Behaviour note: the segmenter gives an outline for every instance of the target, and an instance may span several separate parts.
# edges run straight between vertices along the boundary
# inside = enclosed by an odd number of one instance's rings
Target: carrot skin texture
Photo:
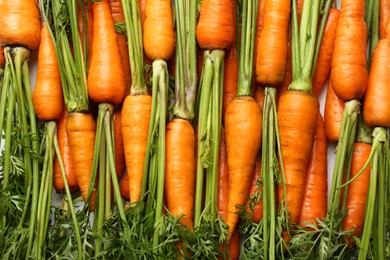
[[[254,195],[259,188],[262,193],[262,187],[258,187],[257,183],[258,181],[261,177],[261,156],[258,156],[257,160],[256,161],[255,168],[252,181],[251,184],[248,195],[251,199]],[[259,223],[263,217],[263,203],[262,198],[260,198],[257,204],[254,206],[252,220],[257,223]],[[249,204],[247,207],[247,212],[250,211]]]
[[[379,41],[373,54],[369,78],[363,109],[363,114],[364,120],[368,126],[377,126],[390,127],[390,73],[389,69],[390,55],[390,38],[388,37]]]
[[[340,14],[336,34],[332,63],[331,77],[334,90],[336,94],[341,100],[346,101],[356,99],[360,99],[364,93],[366,88],[368,75],[366,66],[367,66],[366,48],[367,30],[364,19],[365,13],[365,0],[343,0],[341,4]],[[346,49],[346,45],[348,49],[348,52]]]
[[[185,216],[180,221],[191,229],[193,226],[193,217],[195,193],[195,134],[192,126],[188,120],[177,118],[175,118],[168,124],[166,134],[166,154],[165,191],[167,206],[168,210],[175,216],[182,214]]]
[[[292,32],[290,27],[289,31],[287,47],[287,52],[286,69],[286,73],[285,78],[282,84],[278,87],[277,96],[277,100],[279,103],[279,100],[283,93],[287,91],[292,81],[292,47],[291,42]]]
[[[234,41],[235,32],[235,28],[233,10],[233,0],[203,0],[200,10],[199,19],[198,24],[196,30],[196,34],[199,46],[203,49],[227,49],[231,47]]]
[[[131,81],[131,75],[129,55],[128,48],[127,37],[125,34],[121,33],[116,33],[118,45],[124,77],[126,85],[126,91],[127,95],[130,91]],[[110,7],[111,13],[113,20],[114,23],[124,21],[124,15],[122,5],[120,0],[109,0]]]
[[[227,156],[225,132],[224,128],[222,128],[221,135],[220,150],[218,164],[219,164],[218,169],[218,202],[217,206],[220,217],[226,222],[228,207],[228,200],[229,196],[228,191],[229,180],[227,160]]]
[[[265,89],[263,87],[259,86],[257,88],[256,87],[255,98],[260,107],[263,107],[264,103],[264,101]]]
[[[66,177],[70,191],[74,191],[78,189],[78,185],[77,180],[74,169],[70,151],[70,147],[68,138],[65,127],[68,114],[66,109],[64,109],[62,117],[57,121],[57,136],[59,148],[64,166]],[[58,159],[55,157],[53,168],[53,180],[54,188],[56,189],[57,193],[61,193],[65,188]]]
[[[306,171],[312,148],[314,138],[314,134],[319,107],[318,98],[311,94],[299,91],[286,91],[281,97],[279,102],[278,119],[281,148],[283,159],[286,190],[286,204],[291,217],[290,222],[297,223],[299,219],[299,214],[301,209],[304,187]],[[279,202],[283,197],[283,185],[280,185],[278,190]],[[306,120],[302,121],[303,117]]]
[[[0,46],[0,68],[4,68],[5,62],[4,52],[3,47]]]
[[[263,28],[259,36],[256,63],[256,79],[257,83],[264,87],[267,86],[276,87],[283,83],[286,73],[287,51],[288,34],[290,11],[290,0],[267,0],[265,3]]]
[[[41,39],[38,56],[38,65],[36,77],[36,83],[32,95],[34,107],[37,117],[42,121],[47,121],[60,119],[63,113],[64,107],[61,79],[56,55],[53,42],[45,22],[41,31]]]
[[[146,16],[145,20],[143,24],[143,37],[144,49],[146,54],[150,59],[154,60],[161,59],[167,61],[172,55],[174,48],[175,36],[173,26],[173,20],[172,13],[171,0],[148,0],[146,3]]]
[[[144,23],[146,18],[146,6],[147,0],[140,0],[138,1],[140,14],[141,20],[141,21],[142,27]]]
[[[311,224],[315,224],[317,218],[320,219],[326,216],[327,206],[327,142],[323,118],[319,112],[316,126],[316,130],[314,138],[313,147],[310,160],[307,168],[304,195],[298,225],[303,226],[309,223]]]
[[[228,253],[231,260],[237,260],[239,259],[240,251],[240,234],[237,228],[236,228],[233,234],[230,242],[228,248]]]
[[[261,134],[262,112],[260,107],[253,97],[247,96],[241,96],[234,99],[229,105],[226,111],[225,120],[226,139],[228,160],[229,178],[229,195],[227,223],[229,227],[228,232],[228,242],[232,235],[239,218],[239,214],[235,214],[238,210],[236,205],[245,205],[247,200],[247,196],[250,186],[257,156],[261,143]]]
[[[348,213],[344,220],[343,225],[343,230],[354,230],[352,236],[360,237],[362,231],[364,220],[364,214],[367,195],[370,179],[370,170],[371,166],[369,165],[359,177],[349,185],[346,205],[346,209],[348,209]],[[360,171],[367,160],[371,151],[371,145],[366,143],[355,143],[352,155],[351,173],[350,178],[351,179]],[[353,241],[351,237],[347,237],[348,244],[349,248],[353,246]]]
[[[145,157],[147,140],[148,136],[148,131],[150,119],[152,98],[147,95],[140,95],[136,96],[128,95],[123,103],[121,120],[122,130],[122,135],[124,147],[126,166],[129,178],[130,202],[136,202],[140,200]]]
[[[92,44],[91,61],[91,65],[88,74],[88,91],[89,95],[94,102],[101,103],[112,103],[116,105],[122,102],[124,98],[126,89],[120,55],[113,21],[111,15],[110,8],[107,0],[103,0],[102,2],[95,2],[93,5],[93,10],[94,18],[93,27],[94,35]]]
[[[0,21],[0,46],[11,45],[15,45],[24,46],[32,50],[38,48],[40,40],[41,22],[40,12],[36,0],[10,1],[5,0],[0,2],[0,8],[1,12]]]
[[[238,60],[236,48],[234,45],[230,50],[226,52],[224,63],[224,75],[223,98],[223,118],[224,116],[228,105],[234,98],[236,96],[238,83]]]
[[[92,115],[90,114],[78,112],[71,112],[67,117],[65,126],[68,137],[71,156],[75,173],[81,194],[85,202],[87,198],[89,185],[91,180],[93,159],[93,155],[95,139],[96,125]],[[96,193],[93,189],[90,201],[91,209],[92,211],[94,208],[94,204]]]
[[[115,145],[114,143],[115,149],[115,162],[117,177],[119,179],[123,172],[125,168],[125,162],[124,151],[122,133],[121,120],[121,110],[115,110],[114,113],[113,117],[114,125],[114,137]]]
[[[129,179],[127,174],[126,172],[123,176],[123,177],[120,184],[120,189],[121,197],[125,200],[129,201],[130,200],[129,187]]]
[[[340,136],[341,125],[344,111],[344,102],[338,98],[336,94],[334,93],[332,84],[330,79],[328,86],[325,103],[324,114],[325,128],[326,136],[329,142],[336,142],[339,140]]]
[[[389,20],[390,16],[390,1],[388,0],[380,0],[379,19],[379,31],[380,39],[382,39],[386,37],[386,26]]]
[[[312,87],[312,91],[316,96],[320,95],[321,91],[324,86],[330,72],[332,57],[334,46],[334,41],[338,22],[339,14],[339,10],[335,8],[331,8],[329,12],[328,18],[326,23],[318,57],[316,69],[313,79]]]

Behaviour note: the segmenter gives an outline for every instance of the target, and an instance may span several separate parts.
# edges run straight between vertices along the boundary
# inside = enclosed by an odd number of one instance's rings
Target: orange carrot
[[[161,59],[167,61],[172,55],[174,49],[174,45],[175,37],[173,27],[173,21],[171,4],[172,0],[148,0],[146,3],[146,18],[143,24],[143,38],[144,48],[145,52],[149,58],[153,60]]]
[[[55,120],[61,118],[64,108],[64,104],[62,91],[61,80],[57,59],[53,43],[48,29],[45,22],[43,24],[41,34],[41,40],[39,48],[38,65],[36,79],[36,84],[32,95],[35,111],[38,118],[42,121],[46,121]]]
[[[5,64],[5,59],[3,49],[4,48],[0,46],[0,68],[3,68]]]
[[[166,162],[165,185],[167,208],[174,216],[178,216],[180,214],[184,214],[184,216],[181,220],[182,223],[191,228],[193,227],[193,218],[195,191],[195,156],[194,152],[195,142],[195,134],[192,126],[188,120],[177,118],[175,118],[168,124],[166,134]]]
[[[390,93],[389,89],[390,79],[390,73],[387,68],[390,61],[390,36],[387,32],[386,38],[380,40],[377,45],[372,57],[370,73],[363,109],[364,120],[368,126],[377,126],[390,127]],[[390,29],[390,22],[388,25],[388,29]]]
[[[64,109],[62,117],[57,121],[57,136],[59,148],[64,166],[66,177],[70,190],[73,191],[78,189],[78,185],[77,180],[73,166],[70,150],[69,142],[65,127],[68,114],[66,109]],[[54,162],[53,170],[54,174],[53,177],[54,187],[58,193],[61,193],[65,188],[59,163],[57,157]]]
[[[290,90],[282,94],[279,103],[278,116],[278,120],[280,136],[281,150],[283,158],[285,180],[286,190],[285,199],[290,216],[291,223],[297,223],[299,219],[299,215],[301,208],[304,189],[305,176],[307,167],[310,157],[319,107],[318,99],[313,95],[306,92]],[[283,185],[279,186],[279,202],[284,197]]]
[[[256,65],[257,61],[257,51],[259,47],[258,43],[259,43],[260,34],[263,29],[264,18],[265,0],[260,0],[259,2],[257,18],[256,31],[255,40],[254,57],[256,60],[254,63],[254,66],[257,66]],[[255,67],[254,68],[254,72],[256,69],[256,67]],[[255,82],[254,83],[255,85]]]
[[[199,19],[196,31],[197,39],[199,44],[202,49],[227,49],[231,47],[234,41],[235,25],[234,23],[233,6],[232,0],[203,0],[200,10]]]
[[[260,188],[260,194],[262,191],[262,187],[258,188],[258,181],[260,180],[261,176],[261,156],[258,156],[256,163],[253,177],[249,191],[248,195],[251,199]],[[258,202],[254,205],[253,212],[252,220],[257,223],[259,223],[263,217],[263,202],[262,198],[259,198]],[[247,212],[251,211],[249,206],[247,206],[247,207]]]
[[[117,177],[119,179],[123,172],[125,168],[125,162],[124,153],[123,142],[121,124],[121,110],[115,110],[114,113],[113,117],[114,123],[114,130],[115,150],[115,162]]]
[[[26,0],[22,1],[0,1],[0,8],[1,12],[0,21],[0,46],[9,45],[15,45],[27,47],[29,49],[37,49],[39,45],[40,39],[41,21],[39,8],[36,0]]]
[[[264,101],[264,96],[265,92],[264,94],[265,89],[263,87],[259,86],[256,88],[255,97],[255,98],[260,107],[263,107]]]
[[[126,172],[123,176],[123,177],[120,184],[120,189],[121,197],[126,200],[130,200],[129,189],[129,179],[127,174]]]
[[[314,224],[317,218],[320,219],[326,216],[327,204],[327,142],[325,132],[325,128],[323,119],[320,113],[318,113],[316,128],[311,156],[307,169],[306,174],[305,188],[304,191],[303,200],[298,223],[301,227],[309,223]]]
[[[346,209],[348,209],[348,213],[344,220],[343,225],[343,230],[353,230],[352,235],[353,236],[359,237],[362,231],[364,219],[364,213],[368,189],[370,181],[370,165],[364,171],[358,178],[351,183],[349,185],[346,205]],[[352,156],[351,173],[351,179],[362,169],[368,158],[371,151],[371,145],[366,143],[358,142],[354,144],[354,147]],[[351,237],[348,237],[347,238],[349,247],[353,247],[353,243]]]
[[[288,28],[290,12],[290,1],[286,0],[269,0],[265,2],[263,29],[260,34],[257,47],[258,46],[256,62],[256,80],[259,85],[264,86],[276,87],[283,83],[285,78],[287,57]]]
[[[287,52],[286,69],[286,73],[284,81],[280,87],[278,87],[277,96],[278,103],[282,94],[286,91],[287,91],[292,81],[292,51],[291,46],[292,48],[291,42],[292,32],[290,28],[289,30],[288,40],[287,47]]]
[[[228,241],[230,240],[239,218],[237,205],[246,205],[247,196],[250,186],[257,156],[261,143],[261,130],[262,114],[261,109],[253,97],[247,96],[239,96],[232,101],[227,108],[225,116],[225,121],[226,139],[228,158],[229,180],[229,197],[227,223],[229,227],[228,232]]]
[[[298,20],[299,22],[302,15],[302,12],[303,8],[304,0],[297,0],[297,10]]]
[[[319,96],[324,85],[328,77],[330,70],[332,57],[334,46],[334,40],[336,33],[339,15],[339,11],[335,8],[331,8],[329,13],[322,40],[318,57],[316,69],[313,79],[312,87],[312,91],[315,95]]]
[[[388,0],[380,0],[379,19],[379,31],[380,39],[385,38],[386,34],[386,26],[389,20],[390,14],[390,1]]]
[[[140,14],[141,20],[141,21],[142,27],[144,23],[146,18],[146,6],[147,0],[140,0],[138,1]]]
[[[236,95],[237,90],[238,74],[238,59],[237,55],[236,48],[234,45],[229,51],[227,51],[224,63],[224,76],[223,99],[223,116],[225,115],[228,104],[233,100]]]
[[[122,67],[126,84],[126,93],[129,93],[131,82],[131,78],[130,63],[128,50],[127,39],[126,35],[122,33],[117,33],[116,35],[121,59]],[[122,5],[120,0],[109,0],[110,8],[114,24],[115,23],[124,21],[124,17]]]
[[[236,228],[233,234],[230,242],[228,248],[228,254],[231,260],[237,260],[239,259],[240,251],[240,234],[237,228]]]
[[[340,14],[336,34],[334,45],[334,51],[332,61],[331,79],[335,93],[341,100],[346,101],[356,99],[360,99],[364,93],[367,85],[367,63],[366,52],[367,28],[364,20],[365,12],[365,0],[343,0],[341,4]],[[345,51],[347,47],[350,51]]]
[[[329,80],[327,92],[326,97],[324,112],[325,128],[326,136],[329,142],[336,142],[339,140],[342,120],[344,111],[344,102],[339,99],[334,92],[331,80]]]
[[[217,205],[219,214],[222,220],[223,219],[226,223],[228,200],[228,187],[229,179],[228,174],[227,155],[226,146],[225,133],[224,128],[222,128],[221,133],[221,138],[219,158],[218,163],[219,163],[218,172],[218,200]]]
[[[81,194],[84,200],[87,199],[89,184],[90,186],[93,158],[93,152],[94,148],[96,127],[95,122],[91,114],[76,112],[71,112],[66,119],[66,130],[68,137],[71,156],[75,173]],[[96,193],[97,192],[93,191],[90,200],[91,210],[93,210]]]
[[[136,202],[140,200],[141,191],[145,157],[146,147],[147,142],[152,100],[151,96],[145,95],[128,95],[123,104],[121,121],[122,129],[122,133],[124,148],[127,172],[129,179],[130,198],[131,202]]]
[[[95,2],[93,5],[93,12],[94,18],[93,27],[94,35],[92,45],[92,50],[91,65],[88,74],[88,92],[92,100],[98,103],[109,103],[118,104],[122,102],[124,98],[126,88],[124,79],[122,66],[114,25],[107,0],[103,0],[102,2]]]

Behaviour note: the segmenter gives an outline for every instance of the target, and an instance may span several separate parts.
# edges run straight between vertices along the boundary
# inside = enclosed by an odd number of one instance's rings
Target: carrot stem
[[[99,257],[100,251],[101,251],[103,231],[104,217],[105,211],[104,213],[105,197],[106,192],[105,188],[106,178],[105,174],[106,164],[105,160],[106,156],[106,146],[105,139],[101,137],[100,141],[99,154],[99,175],[98,194],[98,198],[97,217],[97,224],[96,229],[97,237],[95,243],[95,257]],[[99,115],[98,119],[102,119],[104,116],[104,111],[99,110]],[[104,132],[104,129],[101,130]]]
[[[379,0],[368,1],[370,2],[367,5],[367,16],[369,16],[367,23],[367,25],[370,37],[369,38],[369,47],[368,64],[371,64],[371,61],[372,55],[376,47],[377,43],[379,39],[379,9],[380,3],[379,5]]]
[[[378,180],[378,187],[379,185],[377,196],[378,196],[377,211],[377,225],[374,227],[377,228],[377,233],[373,235],[377,240],[377,250],[374,251],[374,253],[377,252],[376,259],[385,259],[386,254],[385,241],[385,232],[386,228],[385,221],[385,214],[386,206],[385,202],[386,186],[386,158],[382,149],[377,152],[379,153]],[[389,145],[385,143],[384,145]]]

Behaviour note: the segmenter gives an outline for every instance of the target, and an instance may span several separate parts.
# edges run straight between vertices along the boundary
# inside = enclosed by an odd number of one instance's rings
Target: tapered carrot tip
[[[165,185],[165,191],[168,210],[174,215],[177,216],[184,213],[184,216],[181,220],[182,223],[191,228],[192,228],[193,224],[194,193],[195,187],[195,134],[193,128],[189,121],[184,119],[176,118],[167,125],[166,140],[166,162]]]
[[[249,191],[256,160],[260,148],[261,138],[262,110],[254,98],[249,96],[241,96],[234,99],[227,107],[225,118],[225,123],[228,163],[229,175],[229,195],[227,223],[229,227],[228,234],[228,242],[233,233],[235,227],[239,219],[238,211],[239,211],[238,205],[245,205],[247,200],[247,195]]]

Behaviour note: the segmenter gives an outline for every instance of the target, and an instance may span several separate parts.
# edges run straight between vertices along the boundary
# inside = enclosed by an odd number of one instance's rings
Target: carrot
[[[62,116],[57,122],[57,138],[62,160],[63,162],[67,180],[68,184],[70,190],[73,191],[78,189],[78,185],[77,180],[75,173],[71,156],[69,142],[65,127],[66,123],[66,119],[68,114],[65,108]],[[54,187],[58,193],[62,192],[65,189],[59,162],[57,157],[54,162],[53,170],[54,172]]]
[[[231,47],[234,41],[235,25],[234,23],[233,6],[232,0],[203,0],[200,11],[198,25],[197,24],[196,34],[200,47],[204,49],[227,49]]]
[[[59,119],[63,115],[64,106],[61,82],[60,74],[54,46],[48,29],[44,22],[41,32],[41,42],[39,48],[38,65],[36,79],[36,84],[32,95],[35,110],[37,117],[42,121],[47,121]]]
[[[286,190],[285,199],[287,204],[287,208],[291,217],[291,222],[298,223],[302,203],[306,170],[309,161],[314,139],[314,133],[317,120],[319,106],[318,99],[313,95],[307,93],[296,91],[286,91],[281,97],[279,102],[278,119],[280,135],[281,149],[283,160]],[[283,200],[283,184],[279,188],[279,201]],[[302,121],[303,117],[306,120]]]
[[[390,14],[390,1],[388,0],[380,0],[379,17],[379,29],[380,39],[385,38],[386,36],[386,26],[389,20]]]
[[[41,21],[39,9],[36,0],[27,0],[23,1],[19,1],[15,2],[11,1],[0,1],[0,10],[2,10],[2,14],[0,18],[0,46],[9,45],[16,45],[23,46],[29,49],[37,49],[39,45],[40,39]]]
[[[353,247],[353,243],[351,237],[353,236],[359,237],[362,231],[364,218],[364,212],[365,208],[368,189],[370,181],[370,165],[363,172],[356,180],[349,184],[346,207],[348,210],[347,216],[345,218],[343,224],[343,230],[353,230],[350,238],[349,236],[347,239],[349,247]],[[362,169],[370,154],[371,150],[371,145],[366,143],[360,142],[355,142],[352,155],[351,172],[351,179]]]
[[[228,214],[226,222],[229,226],[228,240],[230,240],[234,229],[238,221],[239,217],[236,206],[246,204],[246,196],[249,190],[255,165],[257,154],[259,150],[261,142],[261,109],[255,100],[249,96],[241,96],[234,99],[229,105],[226,111],[225,118],[226,139],[228,160],[229,178],[229,193]]]
[[[299,22],[302,15],[303,8],[304,2],[304,0],[297,0],[297,10],[298,20]]]
[[[339,99],[334,92],[332,84],[330,79],[328,86],[326,97],[324,112],[325,128],[326,136],[329,142],[336,142],[339,140],[344,108],[344,102]]]
[[[85,202],[87,200],[88,190],[91,179],[93,156],[93,149],[95,141],[95,133],[96,127],[95,122],[91,114],[89,114],[78,112],[73,112],[68,114],[65,127],[68,137],[71,156],[75,173],[81,194]],[[91,210],[93,210],[96,193],[92,191],[90,200]]]
[[[119,179],[123,172],[125,168],[124,148],[123,147],[122,129],[121,126],[121,110],[115,110],[114,113],[113,117],[114,123],[114,128],[115,152],[115,162],[117,177]]]
[[[103,0],[102,2],[95,2],[93,5],[93,12],[94,18],[93,27],[94,35],[92,45],[92,52],[91,63],[88,75],[88,92],[91,99],[98,103],[109,103],[118,104],[122,102],[124,98],[126,88],[124,79],[122,66],[114,25],[107,0]]]
[[[365,12],[365,0],[343,0],[341,6],[339,19],[337,28],[332,61],[331,79],[335,93],[341,100],[346,101],[356,99],[360,99],[364,93],[367,85],[367,77],[368,79],[366,64],[367,60],[366,53],[367,28],[364,20]],[[348,53],[345,49],[347,45],[350,50]]]
[[[151,96],[145,95],[128,95],[123,104],[121,121],[122,129],[122,133],[124,148],[127,172],[130,182],[130,202],[136,202],[140,200],[144,165],[146,146],[148,135],[148,131],[151,109],[151,104],[152,100]]]
[[[390,83],[390,72],[386,69],[390,60],[390,36],[385,36],[387,37],[379,41],[373,54],[369,78],[363,109],[363,117],[368,126],[377,126],[390,127],[390,92],[388,87]]]
[[[236,228],[232,236],[232,238],[229,244],[228,249],[228,254],[231,260],[238,260],[240,255],[240,234],[237,228]]]
[[[91,53],[93,37],[93,15],[92,4],[93,3],[89,2],[86,4],[80,4],[79,8],[78,9],[78,27],[80,38],[82,45],[84,53],[85,54],[87,55],[88,59],[88,65],[90,65],[91,57]]]
[[[257,17],[256,32],[255,39],[254,58],[256,59],[254,63],[254,66],[256,66],[257,62],[257,51],[259,48],[259,44],[258,46],[261,31],[263,30],[264,18],[264,14],[265,4],[266,0],[259,0],[258,10]],[[254,71],[256,71],[256,67],[254,67]],[[255,82],[254,83],[255,85]]]
[[[225,115],[228,104],[233,100],[236,95],[237,90],[238,72],[238,60],[236,48],[234,45],[233,47],[228,50],[230,51],[227,51],[224,63],[224,75],[223,98],[223,116]]]
[[[5,64],[5,60],[3,47],[0,46],[0,68],[3,68]]]
[[[259,37],[256,64],[256,79],[257,83],[265,87],[266,86],[277,87],[284,82],[286,71],[287,52],[288,32],[288,28],[290,12],[290,1],[284,0],[269,0],[265,2],[263,31],[262,29]]]
[[[319,96],[324,85],[328,77],[330,70],[334,45],[334,40],[336,32],[338,22],[339,14],[339,10],[335,8],[331,8],[329,12],[328,19],[325,28],[323,37],[321,43],[320,50],[318,56],[317,64],[315,73],[313,79],[313,85],[312,90],[315,95]]]
[[[120,189],[121,197],[126,200],[130,200],[129,189],[129,178],[126,172],[123,176],[123,177],[120,184]]]
[[[265,92],[264,94],[265,89],[263,87],[259,86],[256,89],[255,95],[255,99],[261,108],[262,107],[264,106],[264,98]]]
[[[286,73],[285,78],[283,82],[280,87],[278,87],[277,96],[277,100],[279,103],[279,100],[282,94],[286,91],[287,91],[292,81],[292,51],[291,46],[292,48],[291,41],[292,32],[290,27],[289,31],[287,47],[287,54],[286,69]]]
[[[305,186],[302,205],[298,223],[300,226],[304,226],[308,224],[315,224],[317,219],[321,219],[326,216],[327,190],[327,142],[325,132],[325,128],[323,119],[320,113],[318,113],[316,128],[311,156],[307,169],[306,174]]]
[[[146,17],[146,6],[147,0],[140,0],[138,1],[140,16],[141,20],[141,24],[143,25],[145,21]]]
[[[166,152],[165,185],[167,208],[173,215],[177,216],[180,214],[184,214],[184,216],[181,220],[182,223],[191,228],[193,227],[193,217],[195,178],[195,156],[194,154],[195,138],[194,130],[188,120],[184,120],[179,118],[175,118],[167,125],[166,140]]]
[[[221,137],[220,150],[218,164],[219,164],[218,169],[218,203],[217,205],[219,214],[221,218],[225,221],[226,221],[227,213],[228,199],[228,188],[229,178],[228,174],[227,155],[226,146],[225,133],[224,128],[222,128],[221,133]]]
[[[251,198],[258,192],[258,196],[261,196],[262,191],[262,187],[259,187],[258,184],[261,178],[261,157],[259,156],[256,161],[255,169],[254,172],[251,184],[248,195],[250,199]],[[258,198],[258,202],[254,204],[252,219],[254,222],[259,223],[263,217],[263,201],[261,197]],[[251,212],[249,211],[251,210],[248,204],[247,206],[247,212]]]
[[[154,60],[158,59],[167,60],[171,57],[174,49],[174,36],[172,12],[171,3],[173,1],[167,0],[148,0],[146,3],[146,16],[145,21],[143,25],[143,33],[144,48],[145,52],[150,59]]]

